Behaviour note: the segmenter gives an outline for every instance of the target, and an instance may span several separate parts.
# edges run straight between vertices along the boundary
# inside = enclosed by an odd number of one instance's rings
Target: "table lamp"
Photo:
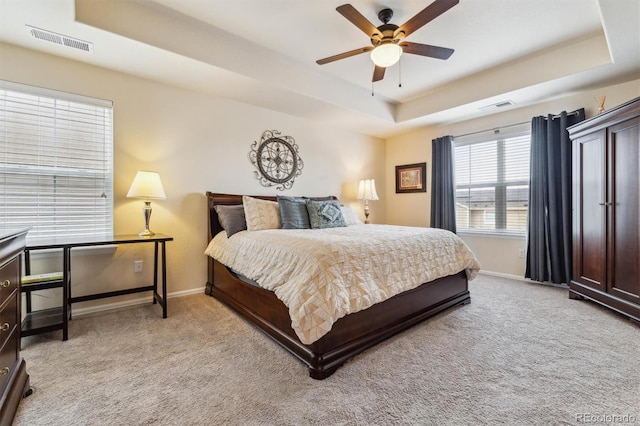
[[[365,206],[364,210],[365,216],[365,224],[369,223],[368,216],[369,218],[369,211],[368,200],[379,200],[376,190],[375,185],[375,179],[367,179],[365,180],[360,180],[358,190],[358,199],[365,199]]]
[[[127,195],[127,198],[136,198],[143,199],[145,204],[143,210],[145,221],[145,229],[137,235],[142,237],[153,236],[154,232],[150,231],[149,224],[152,210],[151,207],[151,200],[164,200],[166,197],[159,174],[155,172],[145,171],[138,171],[132,183]]]

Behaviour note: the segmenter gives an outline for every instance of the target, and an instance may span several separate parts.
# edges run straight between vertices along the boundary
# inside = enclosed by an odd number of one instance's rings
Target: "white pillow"
[[[357,214],[350,206],[346,206],[342,205],[341,208],[345,222],[347,226],[363,224],[363,223],[357,215]]]
[[[263,200],[247,196],[242,196],[247,226],[247,231],[254,231],[268,229],[277,229],[281,228],[281,223],[279,207],[277,202],[273,201]]]

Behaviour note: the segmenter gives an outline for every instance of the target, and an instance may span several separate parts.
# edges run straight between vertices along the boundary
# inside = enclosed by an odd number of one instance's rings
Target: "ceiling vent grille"
[[[71,48],[91,53],[93,52],[93,43],[88,42],[74,38],[38,28],[27,25],[28,30],[33,38],[57,44]]]
[[[481,110],[495,109],[515,105],[514,101],[508,100],[489,105],[478,108]]]

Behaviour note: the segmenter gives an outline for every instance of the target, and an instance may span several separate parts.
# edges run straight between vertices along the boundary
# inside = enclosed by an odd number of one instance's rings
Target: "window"
[[[32,227],[27,237],[32,241],[44,240],[59,236],[100,236],[112,234],[113,188],[112,182],[113,136],[112,102],[8,82],[0,80],[0,221],[3,227],[10,228]]]
[[[484,224],[489,225],[495,225],[495,211],[491,210],[485,210],[484,213]]]
[[[458,231],[474,231],[478,232],[524,234],[527,226],[529,181],[530,131],[521,129],[502,135],[493,133],[489,136],[476,135],[472,138],[455,137],[456,220]]]

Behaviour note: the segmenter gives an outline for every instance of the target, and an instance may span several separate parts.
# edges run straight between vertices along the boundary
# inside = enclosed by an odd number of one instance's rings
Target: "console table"
[[[47,314],[43,320],[36,323],[41,330],[58,328],[63,330],[63,340],[68,340],[68,321],[72,316],[71,304],[75,303],[147,291],[153,291],[153,304],[159,303],[162,307],[163,318],[167,318],[167,290],[166,267],[166,241],[173,241],[172,237],[162,234],[156,234],[152,236],[141,237],[137,235],[117,235],[105,237],[77,238],[58,238],[43,242],[27,243],[25,250],[25,263],[29,265],[31,252],[38,250],[61,249],[63,256],[63,279],[64,283],[63,296],[63,302],[58,315]],[[127,244],[141,244],[144,243],[154,243],[154,269],[152,285],[85,295],[74,297],[71,293],[71,250],[75,248]],[[160,279],[161,295],[158,291],[159,281],[158,276],[160,272]],[[24,334],[36,334],[31,330],[26,330]],[[50,323],[44,325],[43,321]]]

